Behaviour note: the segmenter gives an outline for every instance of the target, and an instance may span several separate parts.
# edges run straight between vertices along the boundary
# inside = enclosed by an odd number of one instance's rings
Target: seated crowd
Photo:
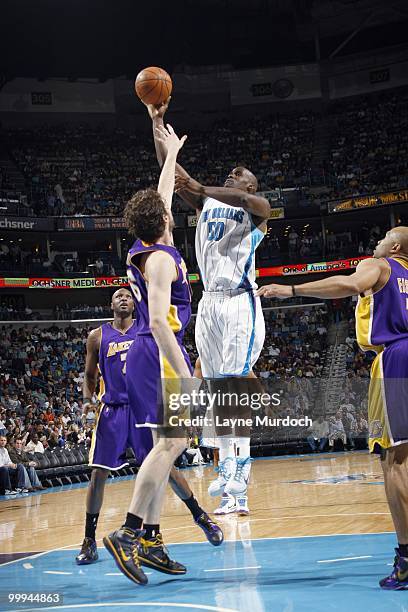
[[[359,193],[374,193],[408,186],[408,119],[407,90],[401,90],[397,92],[385,92],[377,98],[361,97],[355,100],[346,100],[337,103],[330,111],[331,139],[331,148],[328,169],[336,179],[343,195],[355,195]]]
[[[355,300],[341,300],[340,313],[340,319],[347,322],[348,332],[345,340],[346,350],[346,375],[342,383],[342,390],[340,395],[338,408],[334,414],[327,413],[315,422],[311,429],[308,441],[311,449],[315,452],[336,448],[343,449],[366,448],[368,435],[367,408],[368,389],[371,363],[374,356],[373,352],[365,353],[359,349],[355,335],[355,319],[354,314]],[[336,317],[336,310],[333,311]]]
[[[329,259],[336,257],[349,257],[366,255],[371,256],[379,239],[388,230],[388,226],[380,227],[377,223],[371,224],[361,219],[362,224],[354,224],[351,228],[335,230],[328,230],[324,242],[321,231],[312,230],[306,231],[300,222],[294,223],[289,229],[279,236],[271,222],[267,233],[258,250],[258,265],[262,266],[268,260],[275,257],[284,263],[291,261],[299,263],[305,260],[318,258],[325,256]]]
[[[118,128],[110,131],[102,126],[97,128],[81,125],[72,126],[67,124],[58,126],[44,126],[29,129],[23,128],[11,130],[4,135],[16,163],[26,179],[31,198],[31,205],[35,214],[54,216],[71,215],[120,215],[125,203],[136,190],[149,186],[157,181],[158,169],[150,133],[128,133]],[[286,115],[276,115],[265,118],[255,118],[245,121],[225,121],[217,123],[207,131],[192,130],[184,150],[182,162],[193,176],[204,183],[219,184],[232,166],[244,162],[250,167],[256,166],[261,190],[276,185],[291,185],[305,182],[310,166],[313,144],[313,114],[307,113]]]
[[[331,126],[324,158],[318,162],[313,161],[315,128],[320,120],[317,115],[309,111],[253,117],[246,120],[219,120],[207,129],[193,129],[183,150],[181,162],[193,177],[206,184],[221,184],[231,167],[239,163],[249,166],[258,177],[260,190],[268,190],[286,186],[325,187],[323,192],[313,190],[304,194],[305,203],[315,201],[319,203],[338,198],[406,187],[408,183],[408,163],[407,159],[408,133],[407,89],[401,89],[376,95],[332,102],[327,111]],[[137,190],[154,184],[159,176],[150,131],[132,132],[99,126],[61,124],[3,131],[2,138],[19,170],[24,176],[32,214],[45,216],[82,215],[120,215],[129,196]],[[0,177],[0,185],[10,188],[10,179],[3,173]],[[179,200],[174,210],[187,210]]]

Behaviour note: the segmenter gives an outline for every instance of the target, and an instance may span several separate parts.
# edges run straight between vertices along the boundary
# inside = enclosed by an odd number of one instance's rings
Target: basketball
[[[168,73],[160,67],[148,67],[139,72],[135,81],[135,90],[138,97],[146,104],[160,105],[171,95],[172,87],[172,81]]]

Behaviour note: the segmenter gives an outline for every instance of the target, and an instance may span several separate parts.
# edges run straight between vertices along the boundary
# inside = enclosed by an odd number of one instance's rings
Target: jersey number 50
[[[218,222],[208,222],[208,240],[211,241],[217,241],[221,239],[224,234],[225,230],[225,223],[221,221],[216,221]]]

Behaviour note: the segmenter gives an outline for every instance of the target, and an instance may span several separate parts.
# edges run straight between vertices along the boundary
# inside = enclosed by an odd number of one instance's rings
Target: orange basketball
[[[137,76],[135,82],[135,90],[138,97],[146,104],[160,105],[162,103],[171,95],[172,87],[172,81],[168,73],[160,67],[149,67],[142,70]]]

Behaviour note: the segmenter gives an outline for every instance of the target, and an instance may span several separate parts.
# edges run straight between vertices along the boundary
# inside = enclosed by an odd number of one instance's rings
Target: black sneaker
[[[221,545],[224,539],[223,531],[221,529],[207,514],[208,513],[203,512],[195,521],[198,526],[202,529],[209,543],[215,546]]]
[[[80,552],[76,557],[76,563],[79,565],[89,564],[93,563],[98,560],[98,555],[96,541],[89,537],[85,537],[83,541],[82,546]]]
[[[148,580],[141,567],[141,561],[139,557],[141,549],[141,536],[145,534],[143,530],[134,530],[127,527],[123,527],[103,538],[103,543],[105,547],[112,556],[121,572],[131,580],[136,583],[142,585],[147,584]]]
[[[161,534],[157,534],[157,536],[149,540],[142,538],[140,539],[141,545],[141,549],[139,553],[139,557],[141,565],[154,569],[163,573],[175,575],[185,574],[187,570],[185,566],[169,558],[167,549],[164,544]]]

